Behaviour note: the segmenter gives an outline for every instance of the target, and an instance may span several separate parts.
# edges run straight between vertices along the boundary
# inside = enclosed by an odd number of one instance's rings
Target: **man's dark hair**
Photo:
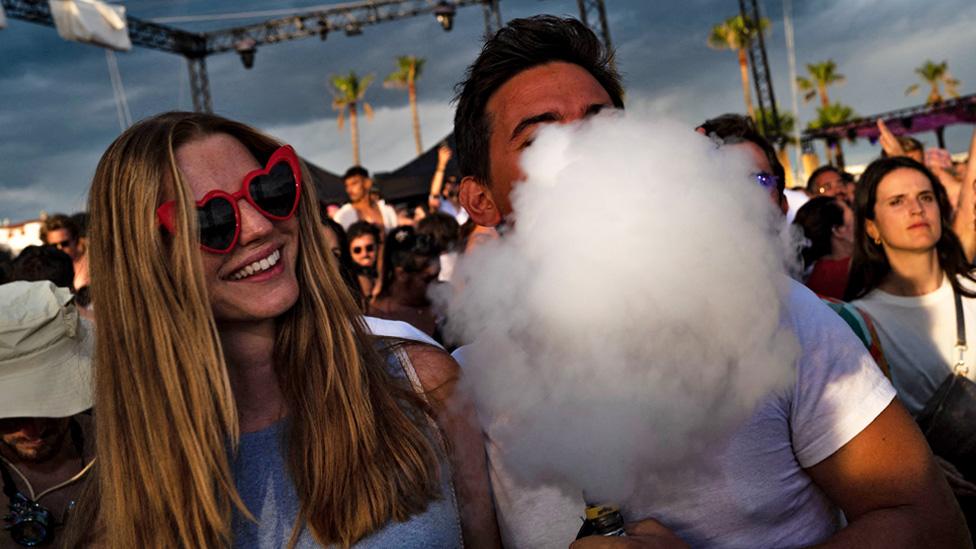
[[[781,195],[785,187],[785,170],[778,158],[775,149],[758,131],[752,119],[746,116],[732,113],[728,113],[705,121],[698,128],[704,131],[706,136],[718,138],[725,144],[729,145],[746,142],[752,143],[759,147],[766,156],[777,182],[777,189]]]
[[[355,165],[346,170],[346,171],[342,178],[344,181],[352,177],[361,176],[368,179],[370,176],[368,170],[362,166],[358,165]]]
[[[835,173],[846,183],[845,175],[842,170],[834,166],[828,164],[819,167],[812,172],[807,181],[806,186],[807,192],[811,195],[817,195],[816,179],[824,173],[831,172]]]
[[[78,212],[70,216],[70,219],[74,222],[76,226],[78,231],[76,236],[83,238],[87,236],[87,233],[89,217],[87,212]]]
[[[10,281],[52,281],[56,286],[73,289],[74,269],[72,260],[66,253],[52,246],[28,246],[13,260]]]
[[[605,49],[602,43],[588,27],[575,19],[543,15],[512,20],[485,43],[477,59],[467,70],[465,80],[458,84],[455,100],[457,104],[454,125],[459,170],[462,176],[474,176],[487,185],[490,179],[489,145],[492,122],[486,112],[488,100],[502,85],[521,72],[534,67],[557,61],[578,65],[590,73],[608,93],[614,106],[623,108],[623,92],[619,75],[613,66],[614,51]]]
[[[46,245],[48,232],[63,229],[68,231],[72,240],[76,240],[81,234],[78,226],[72,218],[63,214],[55,214],[46,218],[42,224],[40,231],[40,238]]]

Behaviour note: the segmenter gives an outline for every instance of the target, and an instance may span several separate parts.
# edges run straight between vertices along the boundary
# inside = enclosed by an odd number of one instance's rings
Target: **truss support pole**
[[[212,113],[213,109],[206,66],[205,57],[186,57],[190,79],[189,78],[194,111],[199,112]]]

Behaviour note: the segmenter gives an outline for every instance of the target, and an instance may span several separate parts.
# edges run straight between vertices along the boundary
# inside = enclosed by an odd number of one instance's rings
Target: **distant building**
[[[8,220],[4,220],[0,227],[0,246],[7,248],[15,254],[17,254],[24,248],[31,245],[41,245],[40,232],[43,222],[41,219],[35,219],[14,224],[10,224]]]

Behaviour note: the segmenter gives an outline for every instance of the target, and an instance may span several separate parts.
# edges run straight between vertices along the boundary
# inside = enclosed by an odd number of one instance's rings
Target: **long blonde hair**
[[[177,169],[173,151],[190,141],[221,132],[238,139],[262,165],[280,144],[245,125],[208,114],[171,112],[153,117],[131,127],[112,144],[99,162],[90,192],[92,293],[97,325],[95,386],[97,471],[68,538],[78,542],[94,537],[106,547],[213,547],[231,543],[231,508],[251,518],[237,493],[228,461],[239,437],[236,406],[203,274],[192,196]],[[401,521],[422,510],[439,494],[438,458],[422,425],[428,410],[412,390],[390,377],[332,260],[318,221],[317,199],[304,165],[296,272],[300,290],[296,304],[278,319],[274,356],[276,374],[289,411],[287,464],[301,505],[289,545],[293,545],[305,526],[318,543],[350,545],[391,520]],[[178,203],[175,236],[160,232],[154,213],[168,190]]]

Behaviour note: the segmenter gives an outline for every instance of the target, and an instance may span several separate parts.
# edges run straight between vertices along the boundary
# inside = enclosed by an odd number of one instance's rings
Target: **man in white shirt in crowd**
[[[373,182],[368,171],[363,166],[353,166],[347,170],[343,177],[345,188],[349,201],[336,212],[333,219],[341,225],[346,230],[357,221],[366,221],[374,224],[381,228],[383,235],[397,226],[397,217],[395,209],[387,204],[382,200],[374,198],[371,193]]]
[[[832,547],[968,547],[968,533],[952,496],[922,436],[859,341],[841,320],[810,292],[794,284],[789,297],[787,317],[802,347],[794,384],[782,392],[768,395],[718,458],[718,469],[690,477],[679,489],[667,495],[640,491],[621,508],[630,525],[629,538],[586,538],[573,543],[584,502],[554,489],[530,489],[516,484],[502,459],[505,449],[489,442],[490,471],[503,540],[508,547],[651,547],[719,546],[740,547],[793,547],[820,544]],[[574,20],[540,16],[512,21],[490,39],[469,71],[458,98],[455,125],[461,180],[460,201],[477,225],[495,227],[511,214],[510,191],[524,176],[519,165],[520,152],[530,145],[540,124],[574,122],[607,108],[623,108],[622,89],[609,54],[586,26]]]

